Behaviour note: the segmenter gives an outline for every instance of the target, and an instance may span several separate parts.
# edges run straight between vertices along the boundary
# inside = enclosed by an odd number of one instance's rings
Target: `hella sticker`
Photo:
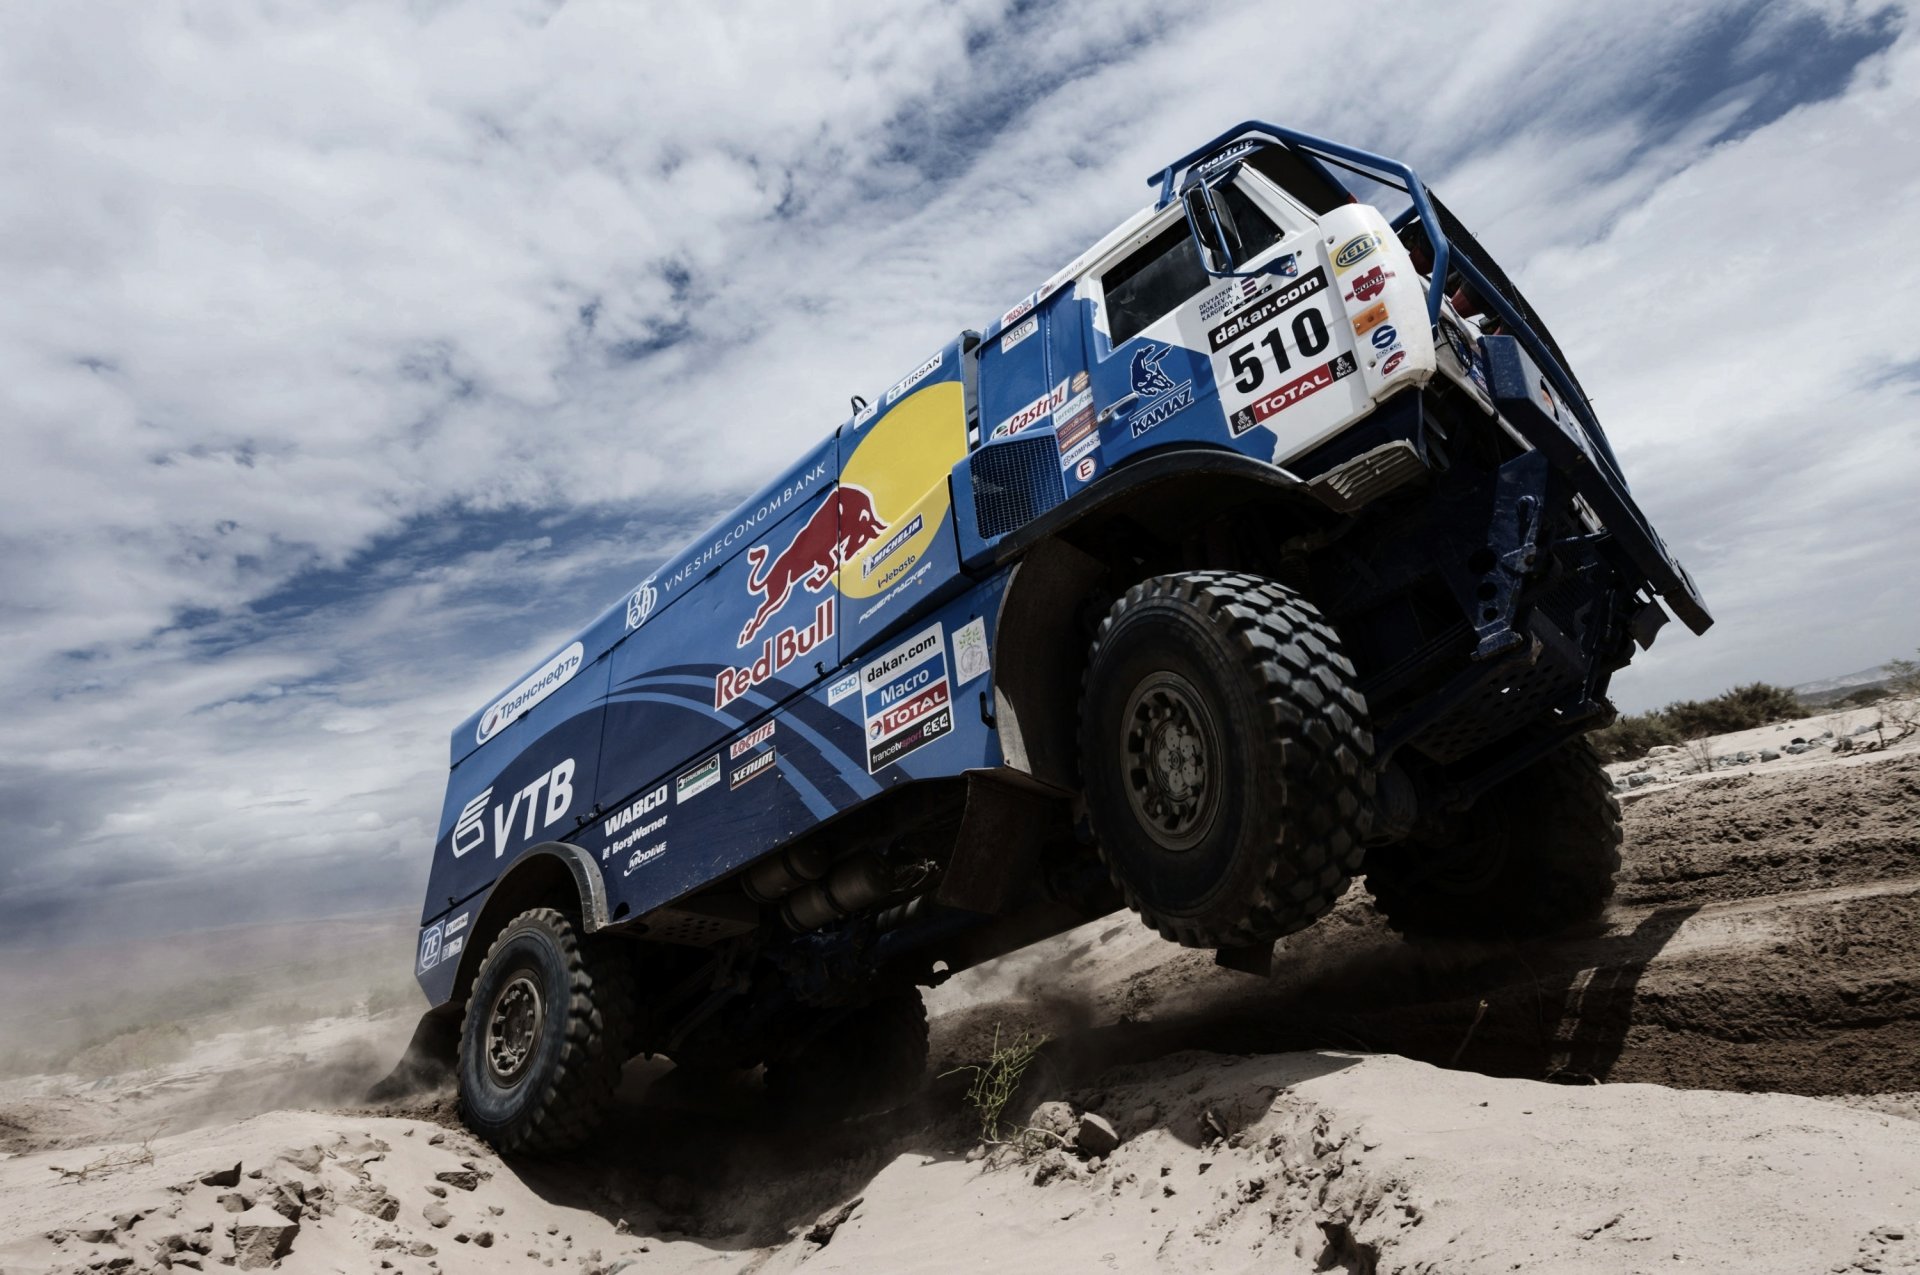
[[[1380,245],[1381,241],[1378,235],[1367,233],[1350,239],[1338,249],[1333,260],[1337,272],[1343,273],[1371,255]]]

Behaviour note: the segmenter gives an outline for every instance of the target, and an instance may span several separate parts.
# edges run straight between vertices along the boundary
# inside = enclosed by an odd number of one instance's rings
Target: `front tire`
[[[460,1041],[458,1066],[461,1116],[466,1125],[501,1152],[555,1152],[586,1142],[618,1083],[626,1055],[634,989],[622,952],[582,934],[565,914],[546,907],[521,913],[501,931],[483,961],[470,991]]]
[[[1622,840],[1621,811],[1612,784],[1589,740],[1582,738],[1564,745],[1478,797],[1453,836],[1441,841],[1411,841],[1372,849],[1365,864],[1366,883],[1377,907],[1392,928],[1413,939],[1531,939],[1550,935],[1598,919],[1613,896]]]
[[[1150,578],[1129,591],[1104,618],[1089,656],[1081,712],[1081,761],[1089,817],[1100,853],[1130,906],[1168,939],[1197,948],[1241,947],[1268,942],[1307,926],[1331,909],[1360,863],[1375,779],[1366,706],[1337,635],[1311,603],[1278,583],[1242,573],[1196,572]]]

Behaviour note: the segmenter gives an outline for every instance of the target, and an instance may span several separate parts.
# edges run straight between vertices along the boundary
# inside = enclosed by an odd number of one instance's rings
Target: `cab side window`
[[[1100,276],[1111,345],[1116,348],[1205,288],[1209,282],[1183,216]],[[1281,238],[1279,228],[1232,182],[1215,191],[1235,263],[1241,266],[1273,246]]]

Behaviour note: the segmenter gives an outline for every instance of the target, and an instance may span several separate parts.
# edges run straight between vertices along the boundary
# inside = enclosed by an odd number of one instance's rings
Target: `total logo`
[[[571,807],[576,762],[569,757],[501,802],[492,802],[493,788],[484,790],[465,805],[448,840],[454,856],[459,859],[484,844],[491,827],[495,858],[503,856],[518,824],[522,824],[518,834],[524,841],[534,838],[537,819],[541,828],[551,827],[565,818]],[[520,816],[524,804],[524,823]]]
[[[773,556],[767,543],[756,545],[746,551],[751,566],[747,591],[761,602],[742,630],[735,646],[746,647],[767,623],[787,604],[796,586],[817,593],[828,586],[841,563],[886,532],[888,525],[879,519],[870,493],[849,484],[838,484],[783,550]]]

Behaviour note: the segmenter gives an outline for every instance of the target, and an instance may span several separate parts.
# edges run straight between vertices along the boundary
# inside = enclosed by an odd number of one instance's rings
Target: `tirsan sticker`
[[[1020,344],[1037,331],[1037,316],[1030,316],[1016,327],[1005,332],[1000,339],[1000,351],[1005,354]]]
[[[1372,300],[1383,292],[1387,281],[1393,278],[1393,274],[1382,267],[1376,266],[1353,278],[1350,282],[1353,290],[1346,299],[1352,301],[1366,302]]]
[[[955,674],[957,684],[964,685],[989,671],[990,663],[983,617],[976,617],[953,631],[953,639]]]
[[[1236,438],[1279,413],[1353,373],[1356,369],[1352,353],[1344,353],[1325,364],[1257,399],[1247,407],[1235,413],[1230,422],[1231,431]]]
[[[1266,324],[1274,318],[1326,289],[1327,279],[1323,270],[1317,267],[1302,278],[1236,314],[1208,332],[1209,351],[1216,354],[1229,345]]]
[[[1024,407],[1016,411],[994,428],[990,437],[997,438],[1008,437],[1019,433],[1048,416],[1068,400],[1069,381],[1063,378],[1057,385]]]
[[[772,738],[775,733],[777,722],[771,719],[750,733],[733,742],[729,750],[729,760],[735,760]]]
[[[1370,255],[1380,246],[1381,241],[1378,235],[1366,233],[1349,240],[1338,249],[1333,259],[1337,273],[1343,273]]]
[[[513,721],[531,709],[570,680],[583,664],[583,645],[577,641],[557,654],[491,706],[482,716],[476,732],[477,743],[482,745]]]
[[[733,770],[730,776],[730,789],[737,789],[754,779],[772,770],[777,762],[777,749],[768,749]]]
[[[1363,336],[1387,320],[1389,311],[1385,303],[1376,303],[1355,316],[1352,321],[1356,335]]]
[[[838,483],[777,556],[772,555],[767,541],[746,550],[750,567],[747,592],[761,602],[742,630],[735,646],[746,647],[768,621],[784,608],[797,586],[815,594],[828,586],[841,563],[886,532],[887,527],[877,515],[871,494],[848,483]]]
[[[491,827],[495,859],[503,855],[518,823],[523,803],[525,810],[524,825],[519,834],[524,839],[532,839],[544,803],[544,817],[539,827],[550,827],[565,817],[571,806],[576,760],[567,758],[513,794],[508,800],[490,803],[494,790],[491,786],[469,801],[462,810],[449,837],[450,850],[457,859],[484,844]],[[545,801],[540,800],[545,789]]]
[[[442,925],[437,922],[423,930],[418,963],[418,972],[423,974],[435,967],[441,959]]]
[[[941,627],[937,622],[862,667],[861,680],[869,772],[875,773],[954,729],[945,645]]]
[[[884,402],[889,406],[941,367],[944,356],[944,350],[934,354],[905,378],[887,391]]]
[[[720,778],[722,767],[720,755],[717,753],[678,776],[675,782],[676,802],[682,803],[714,786]]]

